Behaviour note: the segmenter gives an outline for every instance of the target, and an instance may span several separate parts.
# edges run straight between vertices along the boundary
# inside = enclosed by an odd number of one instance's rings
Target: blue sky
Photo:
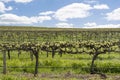
[[[0,25],[7,25],[14,26],[12,25],[19,26],[36,26],[49,27],[68,28],[120,28],[120,0],[0,0]]]

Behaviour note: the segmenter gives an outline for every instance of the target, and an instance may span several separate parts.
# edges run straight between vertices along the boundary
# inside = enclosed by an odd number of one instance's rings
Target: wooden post
[[[47,58],[49,55],[48,54],[48,50],[47,53]]]
[[[33,53],[31,51],[30,54],[31,61],[33,61]]]
[[[18,59],[21,53],[20,49],[19,51],[18,49]]]
[[[12,58],[10,56],[10,50],[8,50],[8,59]]]
[[[36,60],[36,62],[34,75],[36,77],[38,73],[38,56],[39,58],[38,52],[36,52],[34,53]]]
[[[6,51],[4,49],[3,54],[3,74],[6,74],[7,70],[6,72]]]
[[[61,48],[59,52],[60,56],[61,58],[62,56],[62,52]]]
[[[52,49],[52,58],[54,58],[55,52],[53,48]]]

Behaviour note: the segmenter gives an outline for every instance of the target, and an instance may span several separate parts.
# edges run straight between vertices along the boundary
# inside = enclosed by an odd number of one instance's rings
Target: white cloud
[[[0,12],[3,13],[6,11],[8,11],[12,10],[12,7],[11,6],[7,7],[5,6],[3,2],[0,2]]]
[[[34,0],[14,0],[15,2],[20,3],[28,3]]]
[[[84,0],[85,3],[89,3],[90,4],[99,2],[96,0]]]
[[[56,13],[53,11],[45,11],[47,12],[42,12],[38,14],[40,15],[50,15]]]
[[[96,4],[98,5],[94,5],[93,8],[96,9],[109,9],[109,6],[105,4]]]
[[[91,23],[89,22],[83,25],[91,27],[93,26],[95,26],[98,25],[94,22]]]
[[[82,3],[72,3],[72,4],[65,6],[57,10],[55,14],[54,15],[55,18],[61,21],[67,21],[67,19],[80,18],[84,18],[89,16],[90,15],[89,10],[93,9],[92,8],[90,5]]]
[[[17,3],[28,3],[34,1],[32,0],[0,0],[0,1],[5,2],[9,2],[13,1]]]
[[[109,20],[120,20],[120,8],[118,8],[116,9],[111,12],[106,14],[107,15],[106,19]]]
[[[102,25],[98,25],[94,22],[91,23],[89,22],[83,25],[85,26],[82,28],[120,28],[120,24],[108,24]]]
[[[47,20],[51,20],[51,17],[49,16],[34,16],[36,17],[31,17],[31,19],[33,19],[37,21],[38,22],[42,23],[42,22]]]
[[[41,22],[42,24],[42,22],[47,20],[51,20],[51,17],[47,16],[40,16],[30,17],[22,16],[18,16],[14,14],[3,14],[1,15],[0,16],[0,24],[30,24],[37,23]]]
[[[55,27],[62,28],[73,28],[73,24],[65,23],[59,23],[55,25],[57,26]]]
[[[0,1],[5,2],[9,2],[13,0],[0,0]]]
[[[68,5],[67,5],[59,9],[54,13],[53,17],[58,20],[63,21],[67,21],[68,19],[81,18],[85,18],[91,15],[90,12],[90,10],[97,9],[101,9],[99,10],[104,9],[109,9],[109,6],[106,4],[99,4],[92,6],[90,4],[80,3],[73,3]],[[89,0],[92,1],[97,1],[95,0]]]

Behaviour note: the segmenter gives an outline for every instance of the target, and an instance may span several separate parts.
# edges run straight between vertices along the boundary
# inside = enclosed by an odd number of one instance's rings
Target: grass
[[[47,74],[51,74],[60,76],[62,74],[66,75],[68,73],[79,75],[78,74],[84,75],[85,74],[89,74],[90,71],[89,70],[91,64],[92,56],[93,55],[83,54],[63,54],[63,55],[61,58],[57,53],[53,59],[51,56],[51,54],[50,53],[48,59],[45,52],[43,52],[39,54],[39,68],[38,70],[40,75]],[[1,76],[0,77],[1,80],[18,80],[18,76],[17,78],[15,75],[19,75],[20,79],[19,77],[19,80],[29,80],[27,79],[30,77],[21,77],[24,75],[21,75],[26,73],[26,75],[33,74],[34,70],[35,62],[35,58],[32,62],[30,58],[29,52],[22,51],[22,52],[19,58],[18,59],[17,51],[12,51],[11,54],[11,60],[7,59],[7,75]],[[120,74],[120,69],[119,71],[120,65],[120,54],[118,53],[112,53],[108,54],[109,53],[105,54],[99,55],[98,59],[95,62],[95,66],[97,67],[96,71],[112,75],[113,74]],[[0,56],[0,66],[2,66],[2,53]],[[49,78],[47,76],[40,80],[50,80],[51,78],[47,79]],[[81,80],[73,77],[68,80]],[[2,67],[0,67],[0,74],[2,74]],[[58,80],[62,80],[59,76],[58,79]],[[94,78],[94,76],[92,80],[96,80]],[[57,80],[56,77],[55,80]],[[32,79],[28,79],[30,80],[32,80]],[[53,78],[52,80],[54,80]],[[65,80],[67,80],[66,78]],[[112,80],[111,78],[110,80]]]
[[[89,73],[89,69],[91,64],[92,56],[93,55],[83,54],[63,54],[63,57],[60,57],[57,53],[55,57],[56,58],[51,58],[51,53],[47,59],[45,52],[44,54],[44,52],[41,54],[39,54],[39,70],[42,74],[42,72],[47,72],[47,71],[52,73],[53,72],[61,72],[59,73],[66,71],[72,70],[75,73]],[[18,51],[14,51],[12,52],[11,53],[11,60],[7,59],[7,63],[8,71],[18,71],[22,72],[20,71],[31,72],[29,73],[34,72],[35,60],[35,58],[32,62],[30,59],[30,56],[28,52],[22,52],[19,58],[18,59],[17,52]],[[100,55],[96,61],[95,62],[95,66],[98,67],[98,71],[101,71],[105,73],[120,73],[119,66],[120,68],[120,54],[116,53],[110,53],[112,54],[107,55],[109,54],[104,54]],[[0,66],[2,66],[2,55],[0,55]]]

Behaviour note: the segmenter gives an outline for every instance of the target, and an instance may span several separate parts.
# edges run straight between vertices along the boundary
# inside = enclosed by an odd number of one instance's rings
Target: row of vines
[[[94,66],[94,61],[97,59],[98,55],[107,53],[116,52],[120,52],[120,32],[118,31],[99,31],[101,32],[95,31],[77,31],[79,32],[73,31],[66,31],[56,32],[58,31],[52,32],[44,32],[26,31],[20,32],[22,31],[1,31],[0,34],[0,51],[3,52],[3,73],[6,74],[6,53],[8,54],[9,60],[10,58],[10,52],[16,50],[14,51],[18,51],[18,55],[19,55],[20,51],[25,51],[30,52],[31,58],[31,60],[33,59],[32,57],[35,56],[36,63],[35,66],[34,76],[36,76],[38,74],[39,54],[42,50],[43,51],[45,52],[47,57],[50,55],[48,54],[52,54],[52,57],[53,59],[56,54],[56,53],[60,55],[62,57],[63,54],[88,54],[93,55],[90,68],[90,73],[93,74],[99,74],[104,75],[101,73],[99,73],[95,71]]]
[[[107,40],[107,41],[111,39],[112,40],[119,39],[120,35],[120,32],[118,31],[0,31],[0,42],[41,42],[45,41],[43,42],[48,41],[72,41],[70,42],[75,41],[85,41],[83,40],[87,41],[90,40],[99,41],[103,40],[101,41]]]
[[[120,41],[107,41],[101,42],[87,41],[83,41],[81,42],[48,42],[38,43],[34,43],[28,42],[19,44],[17,43],[6,43],[0,44],[0,48],[4,53],[4,55],[6,51],[7,52],[10,60],[10,51],[16,50],[19,51],[23,51],[21,50],[30,52],[35,56],[36,60],[35,72],[35,76],[38,72],[37,67],[38,69],[38,60],[39,56],[38,55],[40,51],[45,51],[47,55],[47,58],[50,53],[52,54],[52,58],[54,58],[55,54],[55,53],[59,53],[59,54],[62,58],[62,54],[68,53],[69,54],[88,54],[93,55],[93,57],[90,70],[91,73],[95,73],[94,68],[94,60],[96,60],[97,56],[100,54],[104,54],[108,52],[119,52],[120,50]],[[4,65],[6,65],[5,63],[4,61]],[[3,73],[6,73],[6,69],[5,72]]]

